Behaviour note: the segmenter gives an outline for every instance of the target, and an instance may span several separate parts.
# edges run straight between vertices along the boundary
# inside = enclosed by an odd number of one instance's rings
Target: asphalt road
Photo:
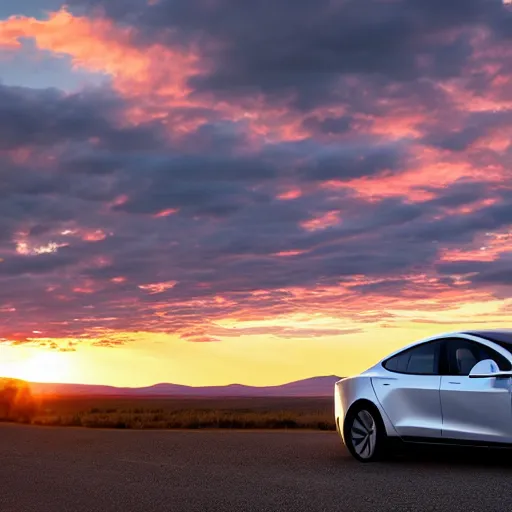
[[[119,431],[26,427],[2,425],[0,429],[0,512],[151,512],[155,511],[184,512],[225,512],[248,511],[260,512],[371,511],[427,511],[502,512],[512,509],[512,453],[489,455],[478,452],[452,453],[438,450],[413,453],[382,463],[362,464],[352,460],[339,442],[336,433],[307,432],[201,431]]]

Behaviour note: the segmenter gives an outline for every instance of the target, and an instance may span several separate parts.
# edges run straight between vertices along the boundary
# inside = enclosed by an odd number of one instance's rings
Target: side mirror
[[[485,378],[508,377],[512,377],[512,372],[501,372],[497,363],[491,359],[487,359],[479,362],[472,368],[469,374],[469,378]]]

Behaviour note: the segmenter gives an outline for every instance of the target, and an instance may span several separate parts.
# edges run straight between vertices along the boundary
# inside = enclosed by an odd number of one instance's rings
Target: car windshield
[[[512,329],[508,330],[504,330],[474,331],[464,333],[467,334],[479,337],[495,343],[499,345],[507,350],[512,353]]]

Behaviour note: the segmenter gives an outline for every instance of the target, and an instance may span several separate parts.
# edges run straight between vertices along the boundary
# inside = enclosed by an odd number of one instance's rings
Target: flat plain
[[[411,453],[387,462],[364,464],[354,461],[341,445],[335,432],[222,430],[166,431],[94,429],[27,426],[0,424],[0,510],[8,512],[255,512],[296,512],[339,511],[344,512],[471,511],[501,512],[509,510],[512,491],[512,465],[509,454],[497,456],[477,456],[472,452],[462,454],[428,450],[424,453]]]
[[[332,397],[282,398],[267,397],[239,398],[189,398],[107,397],[55,397],[42,399],[38,404],[37,411],[31,415],[30,422],[37,425],[56,426],[81,426],[95,428],[141,429],[160,429],[235,428],[299,429],[335,430],[333,403]]]

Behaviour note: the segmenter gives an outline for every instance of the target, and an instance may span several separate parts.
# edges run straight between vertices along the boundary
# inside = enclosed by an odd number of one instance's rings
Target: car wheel
[[[386,435],[382,421],[379,414],[373,408],[366,405],[362,405],[350,412],[345,422],[344,435],[346,446],[353,457],[362,462],[371,462],[380,459],[384,453],[386,442]]]

